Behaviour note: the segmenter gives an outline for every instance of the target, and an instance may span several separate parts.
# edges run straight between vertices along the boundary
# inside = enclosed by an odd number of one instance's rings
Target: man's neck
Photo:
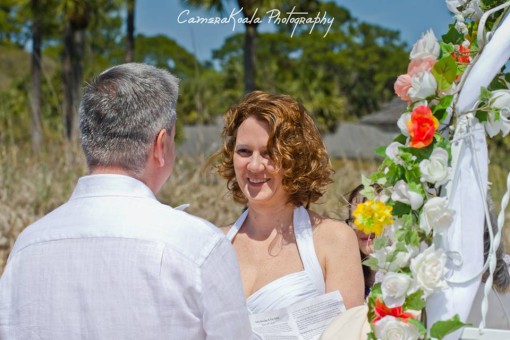
[[[123,175],[139,179],[131,173],[120,167],[112,166],[107,166],[109,167],[103,166],[97,166],[90,169],[90,173],[91,175],[104,174],[110,174]]]
[[[144,179],[144,176],[138,176],[120,167],[112,166],[97,166],[90,169],[90,174],[93,175],[107,174],[128,176],[136,179],[142,182],[146,185],[155,193],[156,193],[155,189],[152,187],[150,182]]]

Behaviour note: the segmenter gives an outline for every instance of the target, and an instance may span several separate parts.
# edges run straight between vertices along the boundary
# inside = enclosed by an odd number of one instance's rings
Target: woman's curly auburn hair
[[[267,147],[269,155],[276,165],[282,172],[284,189],[289,195],[289,203],[300,206],[315,202],[324,194],[326,186],[332,182],[331,176],[334,173],[324,144],[317,128],[307,111],[298,101],[287,95],[272,94],[260,91],[254,91],[245,96],[240,103],[229,108],[224,117],[225,126],[222,133],[223,147],[213,155],[214,166],[220,175],[227,180],[227,187],[231,192],[235,201],[242,204],[246,204],[247,200],[239,186],[235,174],[233,160],[237,132],[240,125],[250,116],[269,124],[270,134]]]

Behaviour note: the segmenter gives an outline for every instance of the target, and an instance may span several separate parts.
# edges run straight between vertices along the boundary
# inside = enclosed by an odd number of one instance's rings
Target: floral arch
[[[481,276],[487,269],[492,274],[495,268],[495,250],[499,245],[510,188],[510,174],[498,221],[498,232],[491,236],[491,248],[486,264],[483,260],[483,234],[484,222],[490,224],[486,199],[488,192],[488,160],[486,134],[491,137],[501,133],[505,136],[510,132],[510,73],[505,73],[505,65],[510,57],[510,0],[446,0],[447,7],[454,15],[455,21],[440,42],[430,30],[413,46],[407,73],[398,77],[394,87],[397,95],[409,104],[398,123],[401,132],[390,145],[376,151],[385,158],[379,169],[368,178],[362,178],[365,189],[362,193],[370,199],[354,211],[356,227],[368,233],[375,233],[374,254],[364,263],[384,274],[380,283],[375,284],[368,299],[368,316],[371,326],[370,339],[389,339],[398,334],[404,339],[458,339],[480,283]],[[486,296],[492,287],[491,274],[485,288]],[[486,297],[481,306],[483,316],[488,309]],[[374,183],[383,188],[378,194],[373,188]],[[485,318],[479,328],[483,332]]]

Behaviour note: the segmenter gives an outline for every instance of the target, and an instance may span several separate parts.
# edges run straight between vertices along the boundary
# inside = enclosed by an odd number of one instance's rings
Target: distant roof
[[[393,132],[384,132],[377,128],[371,126],[363,125],[357,123],[341,122],[334,134],[328,134],[324,136],[324,141],[330,157],[337,158],[373,159],[378,157],[374,151],[377,147],[389,144],[397,134]]]
[[[369,125],[374,126],[382,130],[389,132],[398,132],[397,122],[402,113],[406,110],[407,106],[407,102],[403,101],[399,98],[396,97],[392,100],[384,104],[381,110],[365,116],[360,119],[360,123],[364,125]]]
[[[348,158],[373,159],[377,157],[373,150],[380,146],[389,144],[396,134],[393,132],[385,132],[375,127],[349,122],[341,122],[334,134],[327,134],[323,136],[324,141],[330,157],[337,158]],[[179,156],[208,156],[219,148],[221,141],[222,126],[218,125],[198,125],[194,126],[184,126],[184,133],[186,138],[182,143],[177,146]]]

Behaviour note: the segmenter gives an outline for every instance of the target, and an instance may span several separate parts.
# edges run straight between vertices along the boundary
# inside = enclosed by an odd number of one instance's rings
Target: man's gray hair
[[[89,168],[100,166],[118,166],[135,175],[139,175],[145,167],[148,155],[157,134],[162,129],[166,129],[169,133],[176,123],[176,106],[179,80],[168,72],[149,65],[136,63],[129,63],[113,67],[103,72],[85,87],[80,107],[80,120],[81,142]]]

